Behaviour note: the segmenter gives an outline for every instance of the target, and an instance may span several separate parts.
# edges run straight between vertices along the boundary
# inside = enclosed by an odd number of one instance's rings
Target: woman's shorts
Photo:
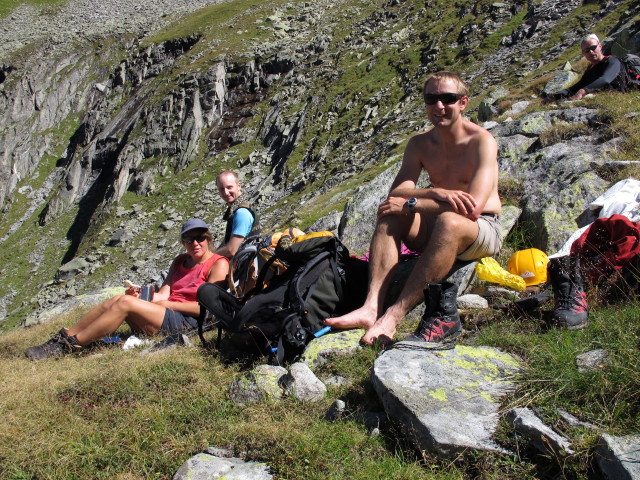
[[[457,256],[457,260],[469,261],[496,255],[501,249],[503,240],[501,223],[498,215],[494,214],[481,214],[477,221],[479,229],[478,235],[475,241],[463,252]]]
[[[167,308],[165,311],[165,315],[163,321],[160,331],[165,334],[181,333],[190,330],[196,329],[198,325],[197,319],[195,318]]]

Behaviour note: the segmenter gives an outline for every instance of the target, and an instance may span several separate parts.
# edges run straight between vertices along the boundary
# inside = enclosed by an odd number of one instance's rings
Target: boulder
[[[516,431],[528,438],[531,442],[533,446],[545,455],[572,455],[575,453],[570,447],[570,442],[547,426],[543,422],[533,411],[527,408],[514,408],[509,412],[508,417]]]
[[[506,112],[506,115],[516,115],[523,112],[529,105],[531,103],[528,101],[521,101],[515,103],[511,105],[510,109]]]
[[[115,231],[108,242],[108,246],[116,246],[122,243],[125,243],[133,238],[133,234],[128,230],[122,228]]]
[[[353,196],[346,204],[340,221],[339,236],[343,242],[347,246],[352,254],[361,255],[368,251],[376,223],[378,206],[387,196],[392,183],[401,166],[399,162],[386,170],[368,184],[358,187]],[[427,174],[423,172],[417,184],[418,189],[430,186]]]
[[[555,74],[546,84],[542,92],[544,96],[550,95],[570,87],[578,81],[580,77],[580,75],[574,71],[565,69]]]
[[[89,270],[92,264],[86,259],[81,257],[77,257],[61,266],[56,273],[55,278],[57,282],[64,282],[77,275],[85,272]]]
[[[478,108],[478,120],[482,122],[490,120],[499,111],[495,105],[498,101],[508,96],[509,92],[508,90],[501,86],[499,86],[490,92],[481,102]]]
[[[343,355],[352,353],[357,349],[361,348],[359,342],[365,331],[361,329],[355,329],[351,330],[338,330],[327,334],[313,340],[309,343],[301,357],[301,361],[312,368],[324,364],[334,355]]]
[[[592,423],[583,421],[571,414],[561,409],[558,409],[557,412],[560,418],[569,426],[575,428],[585,428],[591,430],[596,430],[599,428]]]
[[[236,404],[243,405],[249,403],[254,403],[259,402],[266,398],[280,399],[283,395],[283,391],[279,384],[280,377],[288,373],[286,369],[280,366],[264,365],[259,365],[244,376],[234,381],[230,388],[230,396],[232,401]]]
[[[607,352],[603,349],[597,349],[581,354],[576,357],[576,363],[578,370],[582,373],[603,368],[607,364],[609,360],[609,356]]]
[[[287,395],[292,396],[301,401],[316,402],[322,400],[327,390],[325,385],[320,381],[305,363],[298,362],[291,365],[289,373],[280,378],[279,385],[283,387]]]
[[[58,316],[68,312],[68,311],[81,308],[89,308],[95,306],[116,295],[120,295],[124,294],[124,287],[112,287],[85,294],[71,297],[51,308],[42,312],[35,318],[28,317],[23,323],[23,327],[47,322]]]
[[[273,478],[267,465],[263,463],[253,462],[248,462],[239,458],[220,457],[206,453],[199,453],[188,460],[180,467],[173,477],[173,480],[269,480]]]
[[[457,346],[449,349],[443,345],[415,342],[400,342],[379,356],[374,363],[372,382],[389,418],[399,424],[419,449],[447,456],[469,449],[506,452],[491,438],[498,424],[501,397],[515,389],[511,378],[519,371],[519,361],[511,355],[490,347]]]
[[[488,301],[484,298],[479,295],[473,294],[465,294],[457,298],[457,304],[458,308],[466,309],[471,308],[480,308],[485,309],[489,307]]]
[[[606,479],[615,480],[640,480],[640,436],[636,435],[629,435],[620,437],[616,437],[603,433],[599,438],[594,453],[595,459],[600,470]]]

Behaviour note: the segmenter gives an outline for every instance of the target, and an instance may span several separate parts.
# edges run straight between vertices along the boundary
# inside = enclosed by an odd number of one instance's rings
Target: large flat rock
[[[501,398],[514,389],[512,379],[519,370],[519,361],[511,355],[490,347],[457,346],[446,350],[438,344],[411,342],[400,342],[377,358],[372,374],[372,381],[389,417],[404,428],[419,450],[424,450],[447,456],[469,448],[490,451],[506,452],[491,439],[499,420],[498,412]]]

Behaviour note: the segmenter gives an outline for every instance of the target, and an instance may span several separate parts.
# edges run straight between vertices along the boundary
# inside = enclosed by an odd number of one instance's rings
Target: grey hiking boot
[[[583,288],[578,259],[568,256],[564,256],[550,259],[548,266],[548,273],[554,294],[554,301],[555,305],[553,315],[554,320],[557,326],[571,330],[576,329],[582,329],[588,325],[588,308],[586,294]]]
[[[436,342],[440,342],[444,340],[453,340],[459,335],[462,329],[456,303],[457,297],[458,285],[447,282],[442,283],[428,283],[424,291],[425,299],[425,311],[421,320],[414,334],[407,338],[408,341]]]
[[[49,358],[59,358],[67,354],[83,350],[83,347],[77,340],[75,336],[69,336],[64,328],[53,335],[51,339],[41,345],[30,347],[25,350],[25,356],[32,360],[41,360]]]

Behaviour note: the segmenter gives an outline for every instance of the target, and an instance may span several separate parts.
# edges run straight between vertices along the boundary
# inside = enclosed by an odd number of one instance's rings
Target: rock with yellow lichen
[[[372,377],[373,383],[389,417],[403,428],[419,449],[442,455],[452,455],[463,450],[470,449],[505,452],[492,438],[498,424],[500,401],[503,396],[514,389],[513,379],[519,370],[519,362],[514,356],[491,347],[457,346],[451,349],[440,344],[409,342],[400,342],[380,355],[375,362]]]

